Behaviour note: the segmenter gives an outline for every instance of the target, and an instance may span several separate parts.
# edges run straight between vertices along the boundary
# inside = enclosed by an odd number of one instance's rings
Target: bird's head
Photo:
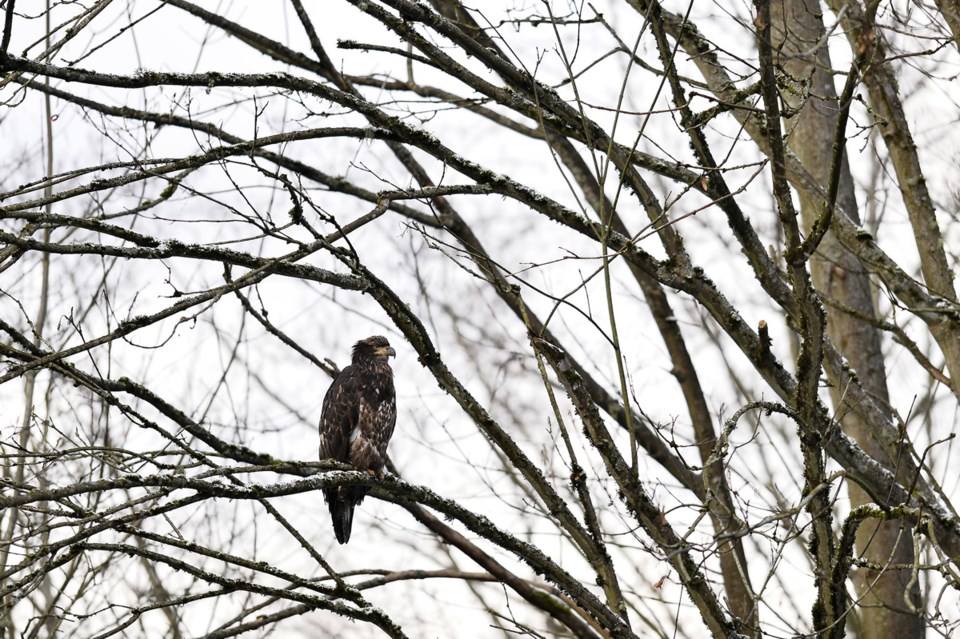
[[[353,348],[353,362],[356,363],[362,360],[368,361],[375,359],[385,362],[392,356],[396,356],[396,352],[390,345],[387,339],[382,336],[371,336],[356,343]]]

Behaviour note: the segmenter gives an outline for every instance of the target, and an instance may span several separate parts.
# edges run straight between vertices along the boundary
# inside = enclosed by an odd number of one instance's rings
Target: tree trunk
[[[820,8],[817,0],[785,0],[772,3],[772,20],[774,47],[779,50],[779,62],[792,79],[809,82],[808,88],[798,92],[782,91],[783,100],[794,113],[787,120],[790,148],[824,187],[828,186],[839,106],[833,81]],[[812,274],[815,286],[828,307],[828,334],[855,370],[864,388],[886,407],[889,399],[879,331],[872,325],[843,310],[848,307],[861,316],[875,317],[868,272],[861,262],[828,232],[812,262]],[[860,568],[852,572],[862,618],[862,634],[866,637],[895,637],[909,639],[924,636],[922,617],[907,608],[905,593],[911,572],[890,568],[882,571]],[[856,547],[858,555],[870,562],[884,566],[912,564],[914,552],[911,533],[897,522],[878,524],[866,522],[859,531]],[[897,463],[872,436],[864,424],[844,402],[844,389],[833,383],[831,391],[834,406],[843,428],[871,455],[896,467]],[[844,156],[839,179],[838,204],[855,215],[857,208],[851,172]],[[801,193],[800,202],[804,226],[808,231],[822,211],[822,207]],[[848,484],[851,507],[873,502],[864,491],[852,482]],[[909,601],[919,606],[919,592],[915,584],[910,590]]]

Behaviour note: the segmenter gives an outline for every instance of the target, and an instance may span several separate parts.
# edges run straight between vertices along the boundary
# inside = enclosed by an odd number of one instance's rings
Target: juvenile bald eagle
[[[387,359],[396,353],[383,336],[372,336],[356,343],[353,348],[351,365],[344,368],[333,381],[324,398],[320,423],[320,458],[350,463],[359,470],[365,470],[373,474],[381,473],[386,461],[387,446],[394,429],[397,414],[393,374]],[[339,544],[346,544],[350,537],[354,507],[362,501],[369,488],[352,486],[323,489],[324,497],[329,507],[336,536]]]

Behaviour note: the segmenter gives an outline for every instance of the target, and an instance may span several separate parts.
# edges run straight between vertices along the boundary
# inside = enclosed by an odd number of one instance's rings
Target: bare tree
[[[274,3],[48,2],[45,8],[5,0],[0,59],[4,172],[0,184],[0,448],[0,617],[5,637],[231,637],[279,629],[285,635],[615,637],[916,637],[951,634],[960,623],[960,520],[952,502],[960,475],[951,461],[960,390],[960,310],[953,278],[958,242],[956,189],[958,9],[954,0],[931,3],[788,0],[736,4],[624,1],[461,4],[460,0],[356,0]],[[386,478],[315,457],[322,394],[356,339],[379,333],[395,344],[399,419]],[[371,487],[347,546],[336,545],[320,492],[340,484]]]

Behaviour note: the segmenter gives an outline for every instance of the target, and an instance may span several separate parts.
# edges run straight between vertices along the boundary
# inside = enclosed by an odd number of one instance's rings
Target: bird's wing
[[[356,376],[351,366],[347,366],[336,377],[324,397],[320,426],[320,458],[348,462],[351,432],[357,427],[359,408],[357,397],[357,383]]]
[[[397,414],[395,393],[392,380],[388,377],[367,383],[360,391],[357,427],[350,435],[350,460],[356,467],[380,472],[386,461],[387,445],[393,433]]]

